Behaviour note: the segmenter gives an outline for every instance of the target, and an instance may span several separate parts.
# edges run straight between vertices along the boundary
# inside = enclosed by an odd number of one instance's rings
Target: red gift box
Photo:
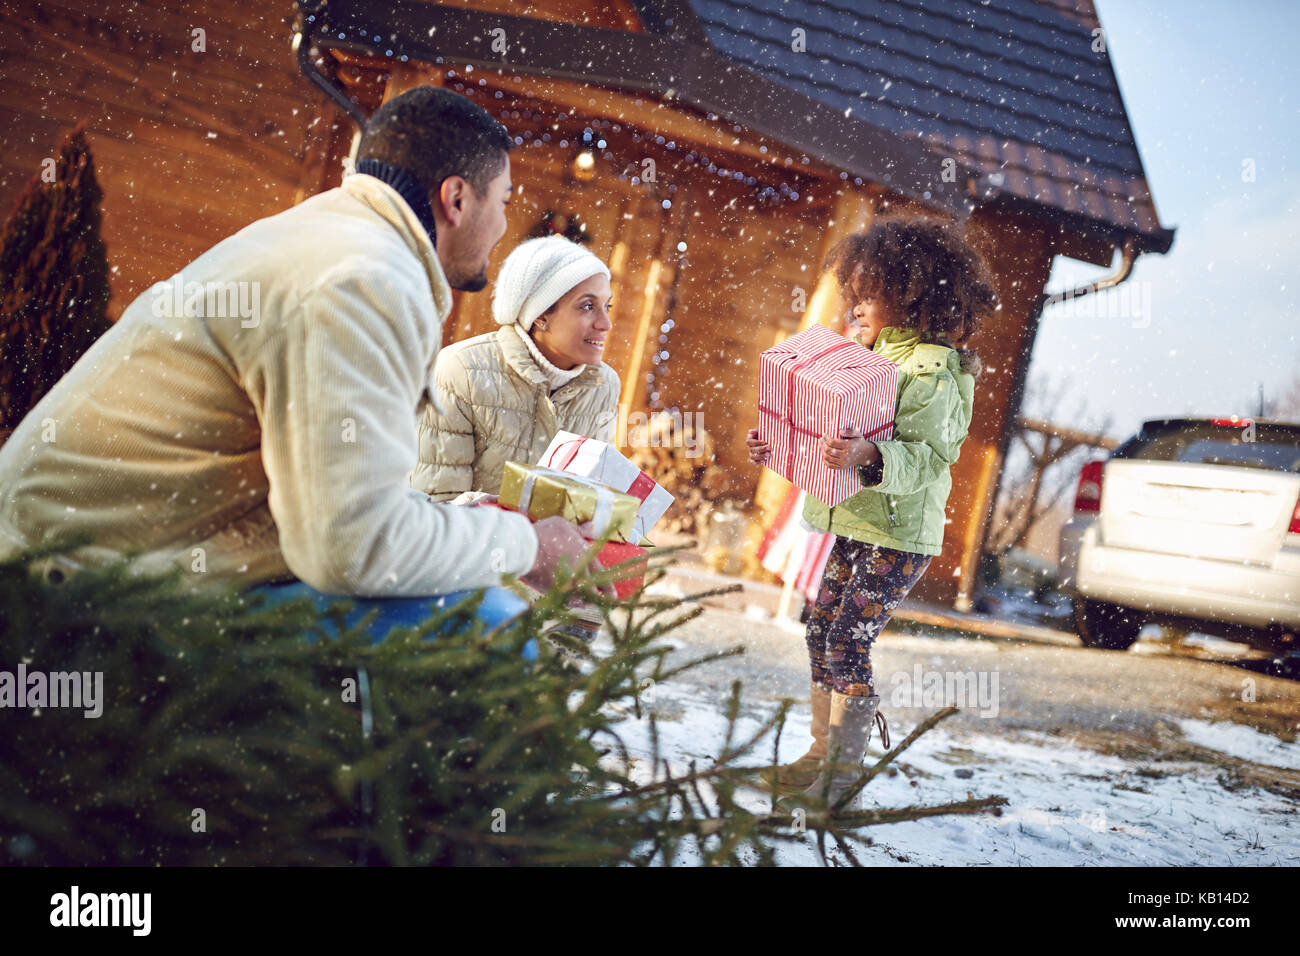
[[[597,554],[597,559],[603,567],[607,569],[638,556],[648,557],[647,549],[635,544],[611,540],[605,544]],[[639,575],[612,582],[618,599],[623,600],[629,598],[643,586],[646,563],[634,566],[640,571]],[[484,502],[477,506],[491,506],[521,514],[517,509],[499,502]],[[532,520],[531,516],[524,515]]]
[[[646,549],[638,545],[610,540],[597,555],[598,559],[605,568],[610,568],[638,556],[645,557],[648,553]],[[641,573],[636,576],[612,582],[619,600],[627,599],[643,586],[647,563],[643,562],[633,566]]]
[[[759,439],[772,447],[767,466],[828,506],[836,506],[863,489],[855,468],[827,468],[819,451],[819,438],[826,433],[839,434],[841,427],[856,427],[868,440],[888,440],[892,435],[897,393],[898,367],[888,359],[820,325],[814,325],[763,352],[760,357]]]

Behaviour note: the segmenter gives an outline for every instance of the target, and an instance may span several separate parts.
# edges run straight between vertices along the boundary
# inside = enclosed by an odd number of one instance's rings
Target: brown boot
[[[873,721],[880,724],[884,745],[888,749],[888,738],[883,716],[878,714],[879,696],[858,697],[832,692],[827,742],[828,759],[816,777],[804,791],[781,802],[786,806],[831,807],[856,783],[862,772],[862,763],[871,734]],[[840,810],[844,811],[859,809],[860,793]]]
[[[777,768],[766,768],[759,774],[769,790],[783,794],[796,794],[807,788],[817,776],[827,753],[828,726],[831,706],[831,691],[814,682],[810,682],[810,696],[812,715],[811,733],[814,741],[808,751],[794,762]]]

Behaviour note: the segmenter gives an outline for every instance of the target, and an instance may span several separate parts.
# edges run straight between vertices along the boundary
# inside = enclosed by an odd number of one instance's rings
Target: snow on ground
[[[1293,770],[1300,770],[1300,747],[1236,723],[1224,722],[1211,723],[1192,719],[1180,719],[1178,723],[1183,734],[1191,743],[1259,764]]]
[[[854,850],[864,863],[973,866],[1004,865],[1066,866],[1127,865],[1295,865],[1300,862],[1300,820],[1295,803],[1260,788],[1225,789],[1216,778],[1220,768],[1203,762],[1143,764],[1066,745],[1042,733],[1019,731],[1014,736],[946,732],[942,723],[921,738],[864,791],[864,808],[928,805],[1001,794],[1010,801],[999,817],[989,814],[940,817],[870,828],[874,846]],[[659,718],[661,752],[680,773],[692,757],[708,767],[726,732],[721,699],[687,683],[657,685],[652,705]],[[1297,749],[1244,727],[1183,720],[1182,730],[1192,742],[1259,763],[1295,769]],[[808,745],[808,714],[793,708],[782,737],[782,763],[798,757]],[[647,721],[628,716],[618,729],[649,779]],[[814,834],[805,843],[779,847],[778,857],[783,865],[821,865]],[[747,703],[736,728],[739,734],[753,733],[776,705]],[[768,810],[770,798],[756,790],[745,805],[756,813]],[[914,727],[891,724],[891,742],[897,745]],[[748,763],[756,765],[770,761],[770,738]],[[698,857],[685,851],[675,863],[688,864]],[[879,735],[872,738],[871,751],[880,757]]]

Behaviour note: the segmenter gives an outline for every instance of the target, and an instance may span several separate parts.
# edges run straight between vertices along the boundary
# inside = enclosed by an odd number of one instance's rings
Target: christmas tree
[[[563,616],[575,589],[594,600],[593,587],[625,572],[617,570],[561,581],[511,626],[487,634],[471,619],[470,602],[373,643],[361,626],[345,628],[340,606],[322,616],[305,600],[272,608],[230,586],[181,588],[179,574],[147,579],[117,567],[87,570],[58,583],[41,582],[17,559],[0,565],[0,668],[25,668],[24,688],[0,675],[0,861],[8,865],[298,865],[665,864],[689,841],[702,863],[772,862],[776,844],[817,836],[849,848],[864,826],[942,813],[997,812],[999,796],[943,806],[808,816],[746,811],[735,795],[759,770],[738,765],[781,730],[785,706],[747,739],[736,733],[739,684],[729,699],[726,738],[712,766],[674,767],[655,749],[638,779],[619,733],[620,721],[655,718],[640,708],[645,689],[730,651],[670,666],[661,636],[695,615],[676,601],[639,595],[607,614],[614,650],[595,656],[576,638],[560,653],[525,662],[521,649]],[[53,707],[54,674],[102,675],[100,691],[69,706]],[[934,722],[932,718],[867,774],[873,776]],[[51,675],[36,701],[30,673]],[[327,617],[340,629],[333,638],[321,626]]]
[[[65,138],[57,157],[45,160],[40,171],[22,193],[0,236],[0,441],[4,440],[33,406],[111,324],[106,312],[110,296],[108,263],[100,232],[102,191],[96,179],[94,164],[83,126],[79,126]]]

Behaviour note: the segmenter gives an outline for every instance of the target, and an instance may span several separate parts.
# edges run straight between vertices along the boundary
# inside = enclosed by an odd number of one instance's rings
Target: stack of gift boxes
[[[607,443],[563,431],[557,434],[537,465],[507,462],[498,499],[500,504],[527,514],[534,520],[559,515],[579,526],[590,540],[611,536],[596,557],[607,568],[648,555],[648,532],[672,503],[674,497]],[[644,565],[640,574],[614,583],[618,598],[628,598],[643,585]]]

